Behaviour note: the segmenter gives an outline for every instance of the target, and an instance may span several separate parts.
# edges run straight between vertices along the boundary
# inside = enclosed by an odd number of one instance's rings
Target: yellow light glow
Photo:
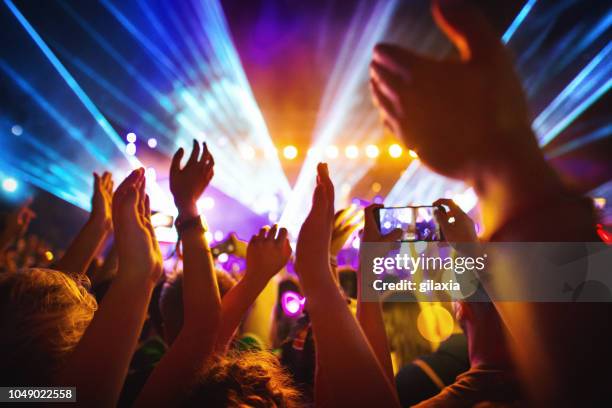
[[[442,306],[435,304],[432,305],[422,304],[422,309],[417,319],[417,329],[422,336],[430,342],[437,343],[444,341],[451,335],[454,329],[454,320],[451,314]]]
[[[408,154],[410,157],[414,159],[418,159],[418,155],[415,151],[410,149],[408,152]]]
[[[54,256],[52,252],[50,251],[45,251],[44,255],[47,261],[52,261],[54,258]]]
[[[354,159],[358,157],[359,155],[359,150],[357,146],[354,145],[350,145],[345,148],[345,153],[346,157],[350,159]]]
[[[296,158],[298,154],[298,150],[295,146],[291,145],[287,145],[283,150],[283,155],[286,159],[291,160],[295,159]]]
[[[389,146],[388,151],[389,155],[393,158],[398,158],[402,155],[403,151],[402,147],[400,145],[396,144],[393,144]]]
[[[366,147],[365,152],[367,157],[370,158],[375,158],[379,156],[380,151],[378,147],[378,146],[371,144],[367,146]]]
[[[376,182],[374,182],[371,187],[372,191],[375,193],[381,192],[380,191],[382,187],[380,183]]]

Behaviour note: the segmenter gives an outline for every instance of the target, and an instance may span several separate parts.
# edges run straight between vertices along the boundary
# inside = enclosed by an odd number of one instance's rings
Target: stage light
[[[213,233],[209,231],[206,231],[204,234],[204,236],[206,240],[208,243],[212,242],[214,237],[213,238]]]
[[[23,128],[19,125],[16,124],[11,127],[11,131],[13,135],[17,136],[21,136],[23,133]]]
[[[147,141],[148,146],[152,149],[156,148],[158,144],[158,142],[156,138],[149,138]]]
[[[361,248],[360,247],[360,239],[358,237],[354,237],[356,238],[352,241],[352,248],[357,249]]]
[[[52,252],[47,250],[47,251],[44,252],[45,259],[50,262],[51,261],[54,259],[54,256]]]
[[[5,178],[2,182],[2,188],[7,192],[12,193],[16,191],[18,187],[18,183],[17,180],[11,177],[7,177],[9,178]]]
[[[295,159],[296,158],[298,154],[298,150],[295,146],[291,145],[289,145],[283,148],[283,155],[286,159],[291,160]]]
[[[402,155],[403,151],[402,147],[398,144],[393,144],[389,146],[388,151],[389,156],[393,158],[398,158]]]
[[[378,146],[371,144],[367,146],[366,147],[365,152],[367,157],[372,159],[378,157],[380,152]]]
[[[375,193],[377,193],[381,191],[382,187],[380,183],[378,182],[374,182],[371,186],[371,190]]]
[[[418,155],[414,150],[410,149],[408,151],[408,155],[413,159],[418,159]]]
[[[136,145],[133,143],[128,143],[125,148],[125,153],[130,156],[134,156],[136,153]]]
[[[350,159],[354,159],[358,157],[359,155],[359,150],[357,146],[355,145],[350,145],[345,148],[345,156]]]
[[[337,146],[334,145],[330,145],[325,148],[325,154],[327,157],[328,158],[333,159],[337,158],[339,154],[339,150]]]
[[[206,196],[204,197],[203,197],[197,201],[197,206],[200,211],[205,210],[211,210],[215,205],[215,201],[212,197]]]
[[[222,253],[218,255],[217,259],[220,263],[224,263],[228,261],[229,259],[229,255],[226,253]]]
[[[216,230],[218,231],[215,231],[213,236],[215,241],[222,241],[224,237],[224,233],[220,230]]]
[[[135,143],[137,139],[136,134],[132,132],[131,132],[127,134],[126,137],[127,142],[131,143]]]
[[[242,144],[240,148],[240,152],[242,156],[245,160],[250,160],[254,159],[256,154],[255,149],[251,146],[247,144]]]

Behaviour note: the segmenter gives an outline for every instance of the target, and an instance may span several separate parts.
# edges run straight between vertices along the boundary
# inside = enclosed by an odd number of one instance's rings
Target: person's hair
[[[344,294],[348,297],[353,299],[357,299],[357,272],[355,269],[348,267],[338,268],[338,276],[340,285],[343,290]]]
[[[81,285],[64,273],[55,270],[39,268],[33,268],[25,271],[0,274],[0,384],[9,385],[48,385],[53,376],[61,367],[66,356],[75,348],[93,317],[97,304],[95,298]]]
[[[431,343],[420,335],[417,326],[417,321],[420,311],[420,307],[419,303],[415,301],[407,302],[396,302],[392,301],[383,302],[383,316],[390,349],[394,353],[399,368],[411,362],[416,358],[422,355],[433,352]]]
[[[282,367],[276,356],[270,352],[264,351],[248,351],[244,352],[233,352],[226,355],[216,355],[211,366],[202,372],[198,380],[184,402],[183,406],[222,407],[247,407],[260,408],[277,407],[289,408],[303,406],[300,393],[295,387],[290,376]]]
[[[163,326],[163,336],[165,341],[169,344],[173,342],[183,325],[183,272],[179,270],[167,276],[159,295],[159,309],[161,317],[161,322]],[[236,284],[235,280],[226,273],[221,271],[216,271],[217,282],[221,298]]]

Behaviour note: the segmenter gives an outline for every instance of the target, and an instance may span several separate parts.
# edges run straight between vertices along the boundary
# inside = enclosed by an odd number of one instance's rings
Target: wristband
[[[207,231],[203,224],[201,219],[199,215],[188,219],[177,219],[175,223],[175,227],[176,227],[179,238],[180,239],[185,232],[190,229],[195,228],[203,233]]]

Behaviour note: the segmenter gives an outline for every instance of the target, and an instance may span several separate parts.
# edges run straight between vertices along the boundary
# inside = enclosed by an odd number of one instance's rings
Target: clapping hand
[[[473,5],[466,1],[439,1],[434,2],[433,15],[436,23],[458,49],[462,61],[446,60],[442,61],[424,57],[395,45],[379,44],[375,49],[371,66],[371,91],[384,121],[391,131],[402,138],[408,147],[415,150],[423,162],[435,171],[447,176],[464,179],[475,177],[486,166],[510,163],[517,157],[525,157],[526,152],[536,153],[538,147],[530,129],[528,111],[520,82],[514,70],[509,56],[498,37],[482,13]]]
[[[313,195],[312,208],[301,228],[296,249],[296,269],[302,281],[316,280],[316,276],[323,273],[325,278],[331,278],[329,259],[330,247],[334,216],[334,187],[329,176],[327,164],[319,163],[317,170],[317,184]]]
[[[270,228],[263,227],[258,234],[253,236],[250,241],[247,248],[247,265],[245,278],[253,278],[265,284],[288,263],[292,251],[287,237],[288,233],[284,227],[279,229],[276,224]]]
[[[112,226],[112,208],[113,186],[112,174],[105,171],[101,177],[96,173],[94,173],[94,189],[91,202],[92,202],[92,208],[90,218],[101,225],[106,229],[110,229]]]
[[[172,160],[170,171],[170,189],[173,195],[175,203],[179,212],[179,217],[195,217],[198,213],[196,203],[198,199],[202,194],[209,184],[214,174],[214,160],[206,144],[203,144],[201,158],[200,155],[200,143],[194,139],[192,152],[185,166],[181,170],[180,163],[185,151],[181,148],[177,151]]]
[[[112,209],[115,243],[117,249],[119,266],[119,276],[123,276],[147,280],[151,283],[155,283],[161,275],[163,259],[150,219],[150,207],[148,195],[145,194],[145,182],[144,169],[140,168],[132,172],[120,185],[113,196]]]

